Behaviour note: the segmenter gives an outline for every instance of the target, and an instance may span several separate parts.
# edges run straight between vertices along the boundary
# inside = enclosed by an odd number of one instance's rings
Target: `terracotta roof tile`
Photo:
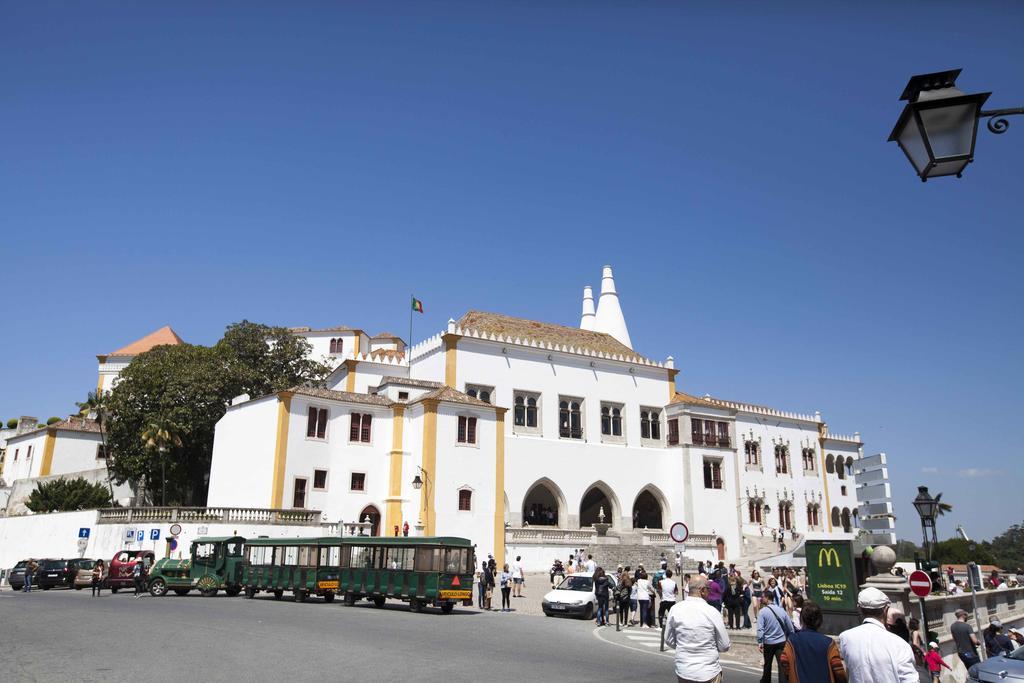
[[[288,327],[288,331],[295,333],[303,333],[310,332],[314,333],[321,332],[342,332],[346,331],[359,332],[354,328],[343,325],[339,325],[331,327],[315,329],[308,326]]]
[[[441,386],[440,388],[422,395],[416,399],[413,403],[428,400],[434,400],[443,402],[456,403],[473,406],[493,408],[494,405],[477,399],[455,389],[447,386]]]
[[[437,389],[446,386],[440,382],[389,376],[382,377],[378,386],[382,386],[386,384],[391,384],[423,388]]]
[[[718,409],[725,409],[725,406],[715,401],[704,398],[698,397],[677,391],[670,404],[685,403],[695,405],[701,405],[706,407],[710,407]]]
[[[370,338],[375,340],[384,339],[392,339],[405,342],[402,338],[397,335],[393,334],[389,332],[382,332]]]
[[[373,394],[366,394],[338,391],[314,387],[304,386],[298,386],[288,390],[296,394],[318,398],[380,406],[385,407],[393,405],[395,403],[384,396]]]
[[[135,356],[150,350],[155,347],[161,345],[176,345],[185,343],[173,329],[169,326],[165,326],[107,355],[112,357],[117,356]]]
[[[68,418],[47,426],[42,427],[13,436],[9,440],[19,439],[26,436],[36,434],[50,429],[88,433],[99,433],[100,429],[97,421],[78,416],[69,416]]]
[[[484,333],[559,345],[569,346],[600,353],[623,356],[627,359],[646,359],[608,334],[555,324],[541,322],[494,313],[478,311],[469,311],[457,323],[460,327]]]

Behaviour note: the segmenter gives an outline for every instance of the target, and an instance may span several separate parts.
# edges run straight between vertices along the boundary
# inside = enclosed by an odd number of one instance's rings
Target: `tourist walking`
[[[748,582],[744,581],[743,585],[741,607],[743,621],[742,626],[743,629],[751,629],[751,623],[749,610],[753,600],[750,586]]]
[[[1011,640],[1003,632],[1003,628],[1002,623],[998,620],[993,620],[984,633],[984,639],[987,655],[993,657],[1010,654],[1015,649]]]
[[[636,598],[639,610],[639,619],[641,628],[649,628],[651,594],[652,588],[646,572],[642,568],[635,585],[636,593]]]
[[[858,607],[864,623],[841,633],[839,641],[840,653],[846,667],[850,683],[919,683],[919,675],[914,663],[914,657],[909,643],[886,629],[885,625],[890,602],[887,596],[877,588],[867,587],[858,593]]]
[[[795,631],[791,620],[782,607],[772,602],[768,593],[763,593],[761,599],[762,603],[757,620],[757,638],[758,648],[763,656],[763,670],[761,683],[770,683],[773,663],[780,655],[788,639]],[[780,681],[784,680],[780,670]]]
[[[752,571],[751,576],[750,586],[752,601],[754,608],[754,619],[756,620],[758,612],[760,608],[760,599],[765,587],[765,583],[762,579],[760,574],[756,569]]]
[[[967,670],[972,666],[980,662],[977,650],[980,644],[971,626],[967,621],[969,615],[964,609],[959,609],[955,612],[956,620],[950,627],[950,633],[956,646],[958,655]]]
[[[833,638],[819,633],[823,620],[821,609],[813,602],[804,602],[801,614],[804,628],[794,633],[785,644],[779,658],[781,677],[789,683],[845,683],[847,679],[846,671],[837,645]]]
[[[521,560],[521,556],[516,556],[515,560],[511,565],[513,597],[520,598],[522,597],[522,589],[524,582],[524,574]]]
[[[511,611],[510,598],[512,587],[512,575],[509,569],[509,565],[505,563],[499,576],[500,582],[501,598],[502,602],[501,611],[506,612]]]
[[[723,604],[723,594],[721,582],[713,577],[708,579],[708,594],[706,598],[707,602],[721,613]]]
[[[618,614],[618,623],[627,626],[629,625],[629,617],[632,586],[632,579],[627,568],[620,574],[619,583],[616,590],[616,595]]]
[[[24,582],[22,591],[27,593],[31,591],[33,578],[39,566],[34,559],[30,558],[26,565],[24,573]]]
[[[767,586],[764,593],[768,596],[770,603],[781,606],[783,605],[783,592],[778,583],[778,581],[775,576],[771,576],[768,580]]]
[[[952,671],[952,669],[943,659],[938,647],[937,643],[933,641],[929,643],[929,650],[924,659],[930,675],[932,683],[939,683],[942,666]]]
[[[727,581],[726,589],[723,595],[723,601],[728,617],[728,629],[739,629],[741,626],[741,620],[740,616],[742,601],[742,585],[735,576],[730,576]]]
[[[611,581],[607,576],[605,571],[601,567],[597,567],[595,571],[593,580],[595,596],[597,604],[596,622],[597,626],[604,626],[609,625],[609,607],[611,587]]]
[[[484,601],[486,585],[484,579],[484,574],[487,568],[486,561],[482,561],[479,569],[477,569],[474,575],[474,580],[477,586],[478,604],[479,609],[484,609]]]
[[[669,610],[664,637],[665,644],[675,650],[675,669],[678,683],[722,683],[723,676],[719,653],[730,650],[731,642],[720,612],[706,602],[708,591],[707,579],[702,575],[691,580],[689,598],[679,601]]]
[[[135,597],[138,598],[142,597],[145,592],[145,581],[147,573],[145,565],[141,558],[134,563],[132,574],[135,591]]]
[[[667,612],[675,605],[677,598],[678,587],[674,579],[674,575],[671,569],[666,569],[664,577],[659,581],[658,590],[661,602],[658,609],[658,620],[659,628],[664,628]]]
[[[550,581],[553,589],[556,585],[556,580],[561,581],[565,576],[565,570],[561,560],[555,558],[549,573],[550,575]]]
[[[484,605],[483,609],[488,611],[492,609],[493,589],[495,585],[494,575],[489,562],[483,562],[483,578],[485,594],[484,597]]]
[[[103,582],[105,575],[105,564],[103,560],[97,560],[93,567],[91,574],[91,595],[94,597],[100,596]]]

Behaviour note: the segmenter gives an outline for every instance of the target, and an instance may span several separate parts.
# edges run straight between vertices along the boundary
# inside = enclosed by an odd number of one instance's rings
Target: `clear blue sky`
[[[705,3],[654,2],[378,3],[17,3],[4,0],[0,5],[0,285],[4,302],[0,416],[67,414],[96,382],[96,357],[168,323],[190,342],[212,343],[227,324],[244,318],[274,324],[347,325],[406,334],[409,293],[426,302],[416,337],[435,332],[470,307],[576,325],[582,285],[598,285],[602,263],[613,263],[635,348],[653,358],[676,357],[683,389],[801,411],[821,410],[835,432],[861,431],[868,451],[889,453],[901,534],[920,539],[910,501],[918,484],[928,484],[956,507],[939,535],[961,521],[973,535],[989,536],[1024,518],[1018,425],[1024,408],[1021,195],[1024,118],[999,137],[980,131],[976,160],[963,179],[920,183],[888,135],[900,109],[898,97],[911,74],[963,66],[962,88],[994,91],[990,107],[1024,105],[1024,5],[1017,3]]]

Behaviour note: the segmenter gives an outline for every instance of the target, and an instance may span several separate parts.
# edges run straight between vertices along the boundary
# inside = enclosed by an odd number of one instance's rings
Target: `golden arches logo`
[[[818,561],[818,567],[827,566],[832,566],[833,559],[836,567],[841,567],[838,551],[834,548],[824,548],[824,547],[819,550]]]

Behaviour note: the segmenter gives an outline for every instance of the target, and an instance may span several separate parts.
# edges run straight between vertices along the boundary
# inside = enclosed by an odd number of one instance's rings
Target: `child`
[[[939,683],[941,668],[944,667],[951,670],[950,666],[944,662],[940,653],[938,644],[934,641],[929,643],[929,651],[925,656],[925,660],[931,677],[932,683]]]

